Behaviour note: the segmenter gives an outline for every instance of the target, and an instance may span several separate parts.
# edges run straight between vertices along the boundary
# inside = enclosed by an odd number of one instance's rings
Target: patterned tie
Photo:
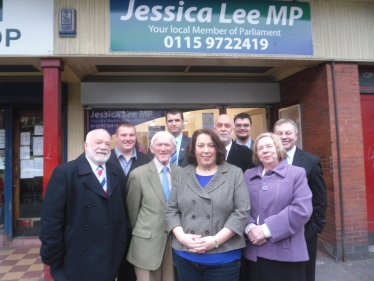
[[[100,166],[98,166],[97,171],[99,181],[104,190],[106,194],[108,194],[106,180],[103,173],[103,168],[100,164]]]
[[[176,148],[174,152],[171,156],[170,160],[171,164],[177,165],[177,142],[176,144]]]
[[[169,184],[167,176],[168,168],[165,166],[162,171],[163,172],[162,179],[162,186],[164,194],[166,200],[167,202],[170,194]]]

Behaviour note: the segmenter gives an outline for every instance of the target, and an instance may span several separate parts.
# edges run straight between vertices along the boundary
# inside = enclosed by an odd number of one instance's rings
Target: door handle
[[[18,178],[18,164],[15,164],[15,176],[13,177]]]

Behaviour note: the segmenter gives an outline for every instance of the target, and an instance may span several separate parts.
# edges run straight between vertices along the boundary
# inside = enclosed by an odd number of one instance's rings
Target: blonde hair
[[[256,139],[254,143],[253,150],[253,155],[252,159],[254,164],[257,165],[263,164],[260,162],[257,151],[257,147],[259,140],[265,137],[269,137],[273,140],[276,150],[278,158],[279,163],[280,162],[287,158],[287,153],[283,146],[281,141],[278,136],[272,133],[268,132],[267,133],[263,133],[259,135]]]

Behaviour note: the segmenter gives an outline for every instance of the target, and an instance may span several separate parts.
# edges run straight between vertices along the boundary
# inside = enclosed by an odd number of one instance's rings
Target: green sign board
[[[151,1],[141,0],[110,0],[110,51],[115,52],[149,52],[172,53],[209,53],[242,54],[305,55],[313,55],[313,46],[310,9],[309,3],[303,2],[261,1],[239,1],[235,0],[224,2],[209,0],[188,0],[184,1],[162,0]]]

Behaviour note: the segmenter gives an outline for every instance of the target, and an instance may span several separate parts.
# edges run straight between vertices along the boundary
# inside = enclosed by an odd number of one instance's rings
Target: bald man
[[[105,129],[97,129],[88,133],[84,145],[86,151],[76,159],[55,168],[49,181],[42,208],[41,219],[40,239],[42,243],[40,253],[43,263],[50,266],[52,278],[61,281],[73,280],[87,281],[96,280],[114,280],[117,276],[124,253],[127,241],[126,187],[124,174],[114,164],[107,162],[110,156],[111,137]]]
[[[229,116],[225,114],[220,114],[215,121],[215,125],[214,130],[217,134],[222,142],[225,144],[227,153],[226,154],[226,162],[234,165],[242,169],[243,173],[248,169],[255,167],[252,161],[252,151],[248,147],[241,145],[236,144],[238,143],[233,142],[234,127],[234,123],[233,119]]]

